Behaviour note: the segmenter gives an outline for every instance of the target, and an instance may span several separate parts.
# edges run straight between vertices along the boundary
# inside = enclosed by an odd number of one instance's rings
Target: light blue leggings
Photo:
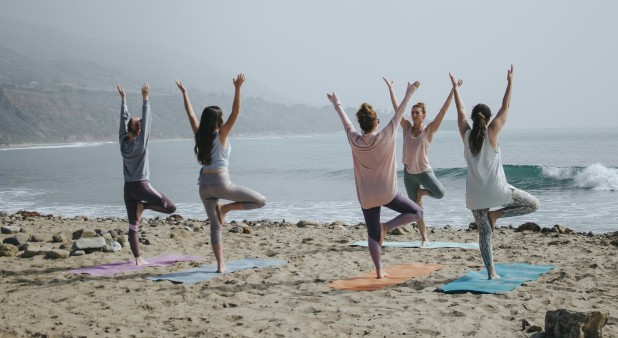
[[[263,207],[266,202],[266,198],[261,194],[248,188],[241,186],[237,186],[230,181],[228,172],[223,173],[203,174],[200,175],[199,193],[207,214],[210,221],[211,244],[217,244],[221,243],[221,230],[222,226],[217,218],[216,206],[219,202],[219,198],[241,203],[243,210],[249,210]]]
[[[493,259],[492,243],[491,238],[492,232],[488,217],[489,209],[480,209],[476,210],[471,210],[477,224],[479,233],[479,244],[482,258],[486,268],[489,271],[494,264]],[[502,212],[501,218],[507,217],[511,217],[529,214],[535,211],[539,208],[540,204],[539,200],[530,194],[522,190],[514,188],[511,188],[513,202],[501,208]]]

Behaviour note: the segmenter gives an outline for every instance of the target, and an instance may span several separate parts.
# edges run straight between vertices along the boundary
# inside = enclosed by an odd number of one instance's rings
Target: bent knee
[[[261,208],[265,206],[266,204],[266,198],[265,196],[261,196],[256,202],[256,203],[259,209],[260,208]]]
[[[417,214],[419,220],[424,218],[424,212],[422,208],[420,206],[419,209],[416,214]]]
[[[444,196],[444,190],[440,189],[441,190],[436,191],[433,196],[436,199],[442,199]]]
[[[534,198],[530,205],[531,211],[532,212],[533,212],[537,211],[540,207],[540,200],[539,202],[538,198],[534,197]]]

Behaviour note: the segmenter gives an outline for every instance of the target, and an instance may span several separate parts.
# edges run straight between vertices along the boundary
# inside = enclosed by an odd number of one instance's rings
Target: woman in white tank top
[[[423,124],[426,114],[425,104],[420,102],[413,106],[411,112],[411,116],[412,122],[403,117],[400,123],[403,130],[403,157],[402,161],[404,165],[404,183],[408,197],[422,207],[422,200],[423,196],[428,196],[433,198],[440,199],[444,196],[444,189],[441,183],[436,177],[429,163],[428,156],[429,147],[434,135],[438,130],[446,113],[450,106],[453,96],[453,90],[451,90],[444,104],[434,120],[426,125]],[[424,219],[416,221],[422,238],[421,246],[427,246],[429,242],[426,230],[426,225]],[[397,111],[399,105],[393,89],[393,82],[383,78],[389,89],[392,104],[395,111]],[[457,83],[460,86],[462,82]]]
[[[523,215],[536,211],[540,205],[538,199],[526,192],[515,188],[507,183],[506,177],[503,169],[498,139],[499,134],[507,119],[510,104],[513,73],[512,65],[507,74],[508,83],[501,107],[494,119],[490,123],[491,113],[489,107],[481,103],[476,105],[473,109],[471,115],[473,122],[473,128],[469,126],[466,115],[465,108],[458,90],[458,84],[450,73],[458,115],[458,127],[465,147],[464,154],[467,165],[466,198],[466,205],[472,212],[479,229],[479,240],[481,255],[488,274],[488,279],[500,278],[494,267],[491,236],[498,218]],[[500,208],[491,211],[495,206]]]

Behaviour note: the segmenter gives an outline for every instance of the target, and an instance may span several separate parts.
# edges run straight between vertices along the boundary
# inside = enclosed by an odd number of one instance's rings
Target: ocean
[[[557,129],[509,130],[507,125],[501,135],[501,150],[508,182],[536,196],[541,202],[541,208],[534,214],[498,220],[498,226],[512,225],[517,226],[529,220],[547,228],[559,223],[576,231],[599,233],[618,231],[618,131],[607,129]],[[362,222],[363,218],[355,190],[350,148],[344,132],[317,135],[246,137],[231,137],[230,177],[235,184],[247,186],[267,196],[267,205],[261,209],[228,213],[227,220],[262,220],[297,222],[302,219],[326,222],[340,220],[350,224]],[[117,142],[104,142],[26,146],[12,146],[0,149],[0,210],[12,213],[22,209],[67,217],[82,215],[93,217],[127,217],[123,199],[122,161]],[[443,199],[424,198],[425,220],[429,227],[467,228],[473,217],[465,205],[465,184],[466,172],[461,139],[457,131],[438,131],[430,147],[430,162],[446,193]],[[193,156],[193,140],[150,140],[150,183],[177,204],[177,213],[186,218],[207,219],[198,194],[197,178],[200,167]],[[399,191],[405,194],[402,171],[403,165],[398,163]],[[397,140],[397,159],[401,159],[401,134]],[[165,216],[148,210],[143,217]],[[383,219],[395,215],[387,209],[383,208]]]

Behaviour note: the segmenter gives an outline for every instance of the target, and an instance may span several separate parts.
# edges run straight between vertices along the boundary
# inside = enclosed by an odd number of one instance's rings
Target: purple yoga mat
[[[123,261],[104,264],[91,267],[86,267],[72,270],[65,272],[72,274],[89,274],[93,276],[106,276],[124,272],[138,271],[148,267],[172,266],[175,262],[186,261],[194,261],[203,259],[206,257],[198,256],[189,256],[174,254],[166,254],[148,258],[144,258],[149,264],[140,266],[136,265],[134,260]]]

